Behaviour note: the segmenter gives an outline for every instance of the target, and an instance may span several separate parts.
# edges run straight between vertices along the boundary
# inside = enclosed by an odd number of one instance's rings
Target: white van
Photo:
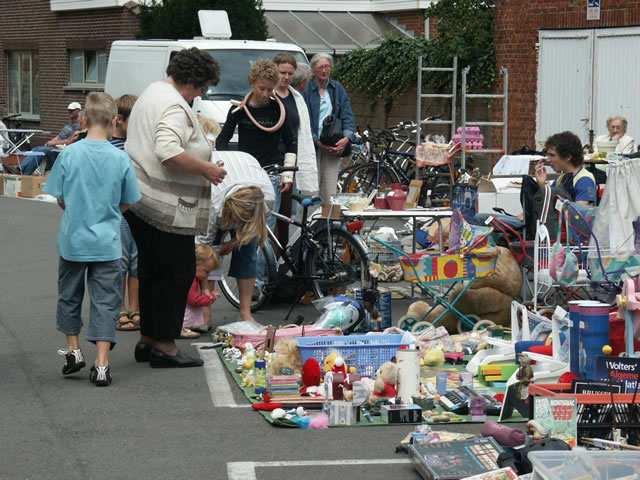
[[[301,48],[293,44],[261,41],[229,40],[231,33],[226,12],[200,11],[199,15],[202,32],[207,38],[188,40],[162,40],[116,41],[111,45],[105,82],[105,91],[115,98],[124,94],[140,95],[150,83],[166,78],[166,69],[173,52],[194,47],[207,51],[220,64],[220,81],[217,86],[212,86],[204,96],[195,100],[193,107],[195,111],[215,120],[223,124],[231,105],[229,101],[241,99],[249,92],[248,75],[250,67],[257,59],[272,59],[277,53],[286,52],[292,54],[298,62],[307,63],[307,58]]]

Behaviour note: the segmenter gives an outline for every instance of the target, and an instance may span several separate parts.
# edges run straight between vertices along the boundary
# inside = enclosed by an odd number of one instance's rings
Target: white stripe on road
[[[281,467],[303,467],[326,466],[348,466],[378,464],[384,465],[401,464],[410,464],[413,462],[409,459],[347,459],[343,460],[326,460],[296,461],[281,461],[259,462],[231,462],[227,463],[227,474],[228,480],[257,480],[255,468]]]
[[[227,464],[227,480],[257,480],[255,469],[255,462],[231,462]]]
[[[204,367],[205,375],[214,407],[239,408],[247,408],[251,406],[248,403],[238,404],[235,400],[223,366],[216,349],[205,350],[196,348],[204,362]],[[197,347],[214,345],[211,343],[203,343],[199,342],[191,344]]]

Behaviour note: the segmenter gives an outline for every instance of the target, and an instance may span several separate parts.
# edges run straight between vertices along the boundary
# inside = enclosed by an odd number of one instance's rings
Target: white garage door
[[[588,123],[591,116],[593,34],[592,30],[578,30],[566,32],[541,32],[539,54],[537,108],[537,141],[543,141],[551,134],[566,130],[572,131],[579,135],[583,141],[587,140]]]
[[[595,40],[594,103],[593,121],[596,132],[601,133],[606,133],[606,119],[613,115],[621,115],[627,118],[629,122],[628,133],[635,139],[637,145],[640,138],[640,28],[624,28],[626,29],[597,30]]]
[[[640,27],[563,31],[541,31],[539,52],[536,141],[541,143],[551,134],[564,130],[571,130],[580,136],[583,142],[587,142],[589,129],[593,129],[596,135],[606,133],[606,118],[613,115],[624,115],[629,121],[629,134],[640,140]]]

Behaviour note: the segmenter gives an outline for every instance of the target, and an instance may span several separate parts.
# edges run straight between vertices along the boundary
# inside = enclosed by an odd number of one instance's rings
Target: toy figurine
[[[531,366],[531,362],[529,358],[525,355],[520,355],[519,363],[520,367],[516,373],[516,378],[518,379],[519,395],[520,399],[524,400],[528,398],[528,387],[532,380],[534,376],[533,368]]]

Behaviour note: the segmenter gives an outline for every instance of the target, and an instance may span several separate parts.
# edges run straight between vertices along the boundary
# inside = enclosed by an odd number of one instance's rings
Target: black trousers
[[[126,212],[125,217],[129,225],[138,249],[138,270],[140,311],[142,320],[141,325],[141,334],[160,341],[172,341],[179,338],[183,322],[188,292],[195,276],[195,256],[194,237],[163,232],[145,222],[131,212]]]

